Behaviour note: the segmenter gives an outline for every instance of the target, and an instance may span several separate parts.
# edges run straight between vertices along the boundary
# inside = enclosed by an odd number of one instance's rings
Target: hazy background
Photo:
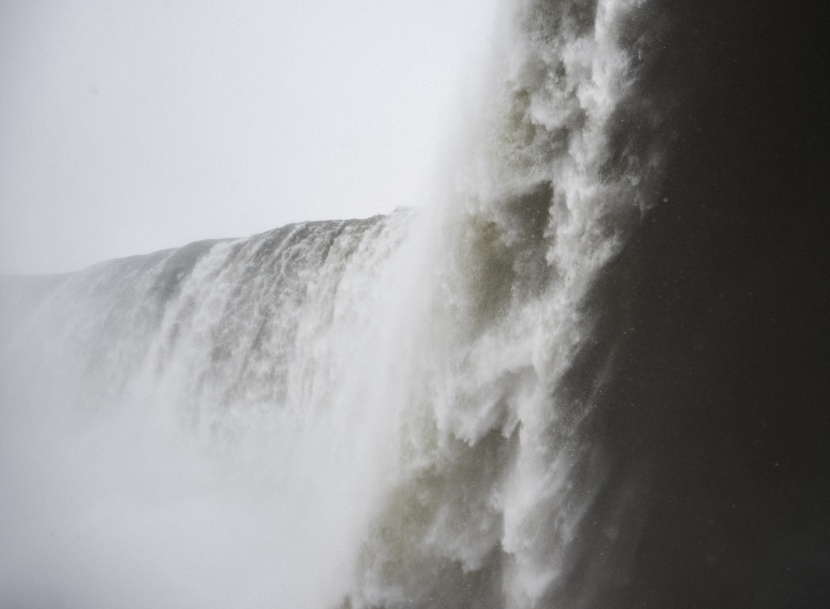
[[[148,252],[206,238],[244,236],[299,220],[367,216],[418,203],[427,195],[439,152],[446,144],[490,43],[496,0],[421,0],[402,2],[387,0],[174,1],[156,0],[37,0],[14,3],[0,0],[0,273],[41,273],[71,270],[108,258]]]

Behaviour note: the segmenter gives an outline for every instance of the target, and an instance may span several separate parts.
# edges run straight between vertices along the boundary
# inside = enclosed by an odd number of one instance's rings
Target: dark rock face
[[[623,252],[596,286],[592,301],[602,319],[595,352],[613,353],[614,365],[602,388],[601,407],[595,411],[591,432],[607,452],[613,472],[606,495],[619,497],[635,488],[642,504],[640,534],[630,563],[600,586],[589,605],[600,607],[824,607],[830,605],[830,301],[828,254],[830,187],[827,79],[828,6],[820,3],[751,2],[723,3],[708,1],[655,2],[631,25],[630,38],[653,44],[641,68],[636,105],[659,108],[670,144],[657,207],[648,215]],[[609,501],[596,503],[593,521],[602,523]],[[599,535],[586,524],[584,534],[587,544]]]

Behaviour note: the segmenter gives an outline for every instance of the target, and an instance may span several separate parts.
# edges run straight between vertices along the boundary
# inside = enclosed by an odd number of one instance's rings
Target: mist
[[[0,188],[0,273],[50,273],[74,270],[105,259],[150,252],[208,238],[243,237],[296,221],[364,217],[424,203],[438,158],[449,140],[467,99],[475,96],[479,73],[491,52],[495,1],[390,3],[379,0],[284,2],[63,2],[41,0],[24,4],[4,3],[0,9]]]
[[[479,85],[490,54],[495,2],[389,2],[172,3],[153,0],[148,3],[62,3],[45,1],[0,7],[0,274],[53,274],[82,269],[100,261],[172,248],[203,239],[244,237],[300,221],[365,217],[423,204],[433,191],[438,162]],[[358,419],[344,430],[302,422],[260,404],[218,435],[180,414],[181,394],[161,388],[150,363],[141,363],[125,390],[119,371],[122,355],[145,349],[138,317],[118,318],[133,303],[152,298],[150,290],[117,303],[89,301],[74,289],[80,276],[2,282],[0,286],[0,413],[5,421],[0,431],[0,604],[12,607],[105,608],[331,607],[348,587],[361,539],[388,477],[389,460],[379,424]],[[99,335],[105,359],[79,363],[90,344],[73,342],[82,335]],[[65,325],[75,315],[88,320],[116,318],[119,330]],[[164,378],[175,386],[194,365],[183,356]],[[136,275],[116,272],[115,281],[128,287]],[[203,405],[223,398],[219,390],[202,397]],[[375,367],[368,348],[364,371]],[[369,406],[380,409],[386,403],[378,397]]]

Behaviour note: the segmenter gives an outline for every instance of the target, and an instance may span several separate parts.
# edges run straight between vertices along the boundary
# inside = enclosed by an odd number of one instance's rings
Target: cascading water
[[[23,516],[17,530],[4,530],[4,545],[19,557],[2,572],[12,599],[48,603],[32,590],[74,606],[139,606],[430,607],[531,607],[554,594],[568,569],[574,532],[603,479],[602,456],[579,437],[580,424],[592,406],[591,396],[569,401],[559,395],[564,375],[593,328],[581,305],[589,287],[648,203],[642,188],[657,158],[615,152],[609,127],[632,78],[632,58],[619,44],[621,25],[639,1],[610,0],[601,2],[521,3],[486,125],[440,205],[419,213],[402,211],[385,218],[292,225],[245,240],[196,243],[178,250],[109,262],[59,280],[6,340],[4,403],[62,421],[50,429],[60,468],[48,457],[44,466],[65,475],[57,500],[73,504]],[[47,545],[49,559],[26,551]]]
[[[653,147],[612,158],[611,118],[626,98],[632,73],[630,57],[619,46],[620,27],[638,2],[529,4],[518,14],[520,36],[502,68],[498,101],[488,131],[434,222],[439,237],[423,288],[428,309],[416,320],[418,361],[408,374],[418,382],[401,411],[402,454],[397,480],[363,550],[352,606],[534,606],[554,593],[567,570],[574,533],[603,476],[602,458],[591,443],[580,439],[580,424],[593,405],[591,395],[568,400],[560,390],[570,366],[592,332],[592,321],[581,305],[596,276],[624,241],[629,228],[649,203],[643,188],[660,160]]]
[[[650,243],[682,270],[686,260],[642,222],[666,205],[664,181],[683,204],[685,160],[667,168],[669,140],[683,152],[681,101],[670,70],[656,71],[654,53],[671,27],[658,0],[518,0],[504,19],[503,47],[477,128],[433,205],[384,217],[291,225],[246,239],[195,243],[179,249],[108,262],[62,277],[2,280],[2,428],[0,432],[0,605],[12,607],[84,607],[490,608],[658,606],[667,600],[703,607],[713,598],[752,607],[758,596],[710,592],[728,588],[721,581],[691,591],[676,564],[691,564],[698,582],[712,581],[706,566],[724,564],[724,551],[711,549],[710,538],[744,539],[712,505],[767,506],[754,495],[716,487],[721,463],[700,457],[707,450],[734,457],[732,463],[761,464],[740,434],[720,437],[701,424],[685,435],[679,422],[729,407],[714,389],[686,390],[715,359],[707,345],[724,339],[680,306],[684,274],[672,275],[643,253]],[[707,289],[691,279],[684,299],[704,298]],[[685,354],[684,332],[692,332],[698,360]],[[704,217],[719,219],[731,209],[724,204]],[[697,563],[691,547],[708,548]],[[692,29],[686,48],[699,48]],[[648,376],[646,361],[663,377]]]

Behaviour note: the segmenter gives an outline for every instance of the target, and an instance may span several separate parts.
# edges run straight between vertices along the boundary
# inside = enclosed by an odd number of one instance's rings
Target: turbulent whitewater
[[[282,607],[294,609],[564,607],[625,606],[619,591],[630,583],[649,512],[641,480],[660,478],[656,459],[633,458],[632,442],[658,432],[627,435],[622,421],[659,420],[662,410],[634,409],[643,386],[632,359],[619,360],[640,310],[626,304],[598,305],[620,294],[621,255],[651,212],[666,203],[662,182],[672,132],[664,123],[675,98],[641,95],[663,21],[643,26],[653,7],[649,0],[519,0],[505,12],[488,96],[451,169],[425,207],[367,219],[294,224],[245,239],[198,242],[179,249],[103,263],[62,277],[2,279],[2,376],[0,605],[12,607]],[[648,555],[657,527],[639,560],[644,573],[688,549]],[[649,336],[672,335],[675,327],[664,315]],[[697,369],[689,363],[673,386],[681,388]],[[624,389],[609,407],[611,379]],[[693,348],[706,350],[706,334]]]
[[[104,263],[55,281],[36,306],[23,309],[6,337],[4,403],[48,419],[56,454],[40,465],[65,478],[42,492],[70,505],[57,509],[46,496],[15,530],[3,530],[5,545],[18,556],[0,572],[13,600],[37,605],[55,597],[67,606],[530,607],[553,595],[572,567],[573,536],[603,479],[603,458],[578,433],[602,379],[578,394],[567,391],[566,375],[593,329],[581,302],[595,279],[650,202],[642,188],[659,159],[616,150],[609,127],[632,78],[632,50],[619,48],[622,23],[640,2],[613,0],[600,2],[527,3],[514,13],[507,54],[496,70],[496,96],[465,159],[435,207],[362,220],[295,224],[244,240],[195,243],[182,249]],[[623,521],[625,505],[609,523],[610,540],[635,533]]]

